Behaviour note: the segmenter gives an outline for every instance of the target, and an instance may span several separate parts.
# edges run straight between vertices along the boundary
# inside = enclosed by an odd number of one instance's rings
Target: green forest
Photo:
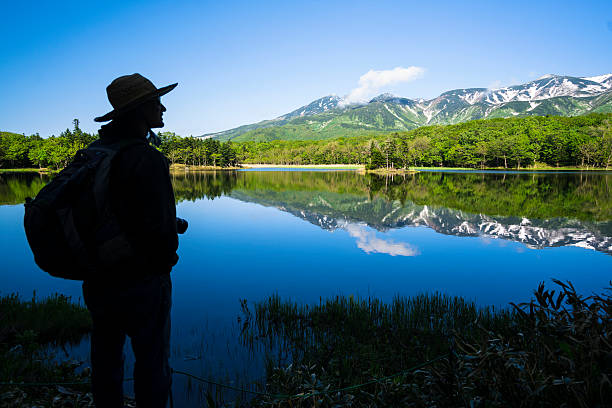
[[[612,165],[612,114],[595,113],[587,115],[571,117],[553,116],[534,116],[519,118],[476,120],[453,125],[424,126],[410,131],[345,137],[328,140],[277,140],[265,142],[244,142],[236,143],[192,137],[182,137],[171,132],[159,132],[162,142],[160,149],[172,163],[199,166],[230,167],[245,163],[314,165],[321,164],[361,164],[370,169],[385,168],[430,167],[501,168],[557,167],[608,168]],[[58,136],[43,138],[37,134],[29,136],[7,132],[0,132],[0,168],[63,168],[77,151],[95,140],[97,136],[81,131],[79,121],[75,118],[72,129],[67,129]]]
[[[160,132],[159,135],[162,141],[160,149],[166,156],[172,164],[177,163],[196,166],[231,167],[236,167],[239,163],[233,143],[229,141],[223,142],[213,139],[205,139],[193,137],[181,137],[171,132]]]
[[[43,168],[55,170],[64,168],[70,161],[79,149],[83,149],[98,138],[98,134],[90,134],[82,131],[79,126],[79,119],[73,119],[73,129],[67,129],[58,136],[43,138],[38,134],[28,136],[9,132],[0,132],[0,169]],[[236,166],[238,163],[235,150],[230,142],[223,143],[212,139],[203,139],[191,137],[184,138],[169,132],[161,132],[159,135],[162,141],[160,149],[172,163],[221,167]]]
[[[425,126],[406,132],[395,132],[383,135],[375,135],[314,141],[293,141],[245,142],[236,144],[239,160],[245,163],[293,164],[364,164],[370,168],[393,167],[457,167],[480,168],[490,167],[521,168],[537,165],[559,166],[577,166],[593,168],[609,168],[612,163],[612,114],[590,114],[585,116],[565,117],[561,116],[476,120],[454,125]]]
[[[78,150],[85,147],[98,138],[98,136],[83,132],[79,127],[79,119],[73,119],[73,130],[67,129],[58,136],[51,136],[43,139],[38,133],[30,136],[8,132],[0,132],[0,169],[7,168],[13,169],[20,168],[46,168],[59,169],[66,166]]]

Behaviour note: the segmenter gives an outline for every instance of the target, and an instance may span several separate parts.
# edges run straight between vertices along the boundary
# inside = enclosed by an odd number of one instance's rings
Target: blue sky
[[[409,80],[385,84],[375,90],[412,98],[432,98],[449,89],[472,87],[494,87],[526,82],[548,73],[589,76],[612,73],[612,5],[611,1],[555,2],[505,2],[315,1],[303,2],[231,1],[217,2],[195,1],[61,1],[21,2],[2,0],[3,19],[0,30],[0,130],[48,136],[71,126],[72,118],[79,118],[83,129],[95,132],[99,127],[92,118],[111,110],[104,89],[116,76],[138,72],[150,78],[158,87],[178,81],[180,86],[162,99],[167,108],[165,129],[186,136],[218,131],[279,116],[326,94],[348,95],[359,86],[359,78],[368,72],[417,67],[420,73]]]

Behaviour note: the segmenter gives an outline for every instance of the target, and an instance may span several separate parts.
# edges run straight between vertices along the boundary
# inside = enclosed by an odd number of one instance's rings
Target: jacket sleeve
[[[112,200],[115,204],[118,221],[134,251],[133,268],[146,268],[146,271],[133,271],[137,274],[146,273],[156,274],[169,272],[178,259],[176,252],[178,247],[178,237],[176,227],[176,212],[174,195],[169,173],[168,162],[162,154],[150,146],[143,144],[129,149],[120,155],[120,162],[112,176],[111,183],[119,188],[113,188],[115,196]]]

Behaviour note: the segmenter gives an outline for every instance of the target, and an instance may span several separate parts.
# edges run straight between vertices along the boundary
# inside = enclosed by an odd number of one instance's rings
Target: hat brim
[[[155,91],[145,95],[135,100],[124,106],[119,109],[115,109],[99,117],[94,118],[94,122],[104,122],[112,120],[119,116],[120,116],[142,104],[153,98],[162,96],[168,93],[174,89],[179,83],[175,83],[170,85],[160,88]]]

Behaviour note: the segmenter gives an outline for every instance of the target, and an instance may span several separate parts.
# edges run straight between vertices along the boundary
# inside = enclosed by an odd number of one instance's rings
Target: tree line
[[[612,164],[612,113],[567,117],[558,116],[476,120],[453,125],[439,125],[422,127],[406,132],[395,132],[388,134],[315,141],[292,141],[244,142],[236,145],[239,161],[247,163],[293,164],[364,164],[370,168],[393,167],[417,167],[421,166],[482,168],[487,167],[519,168],[540,164],[552,166],[572,166],[609,168]]]
[[[0,168],[39,168],[60,169],[65,167],[75,155],[77,151],[86,147],[98,138],[98,134],[92,134],[82,131],[79,126],[79,119],[73,119],[73,129],[67,129],[56,136],[44,138],[37,133],[33,135],[29,135],[6,132],[0,132]],[[161,132],[159,135],[162,141],[159,150],[164,153],[171,163],[179,163],[189,165],[197,165],[223,167],[235,166],[239,164],[233,142],[222,143],[216,140],[190,137],[182,137],[170,132]]]
[[[162,141],[160,149],[166,156],[172,164],[179,163],[187,165],[200,166],[233,167],[239,165],[237,154],[234,145],[231,141],[223,142],[210,138],[206,139],[191,137],[181,137],[172,132],[160,132],[159,135]]]
[[[7,132],[0,132],[0,168],[48,168],[59,169],[66,166],[78,150],[85,147],[98,138],[98,136],[83,132],[79,127],[79,119],[73,119],[73,130],[67,129],[58,136],[51,136],[43,139],[38,133],[29,136]]]
[[[398,168],[427,166],[484,168],[489,167],[517,168],[542,165],[555,166],[577,166],[589,168],[610,168],[612,164],[612,113],[600,113],[573,117],[558,116],[476,120],[453,125],[424,126],[410,131],[337,138],[329,140],[278,140],[263,142],[244,142],[236,143],[192,137],[182,137],[170,132],[161,132],[161,150],[171,162],[197,166],[230,167],[245,163],[288,164],[306,165],[317,164],[361,164],[371,168]],[[99,136],[81,131],[79,121],[75,118],[73,130],[67,129],[58,136],[43,138],[37,134],[28,136],[0,131],[0,168],[48,167],[56,169],[63,168],[80,148],[84,148]]]

